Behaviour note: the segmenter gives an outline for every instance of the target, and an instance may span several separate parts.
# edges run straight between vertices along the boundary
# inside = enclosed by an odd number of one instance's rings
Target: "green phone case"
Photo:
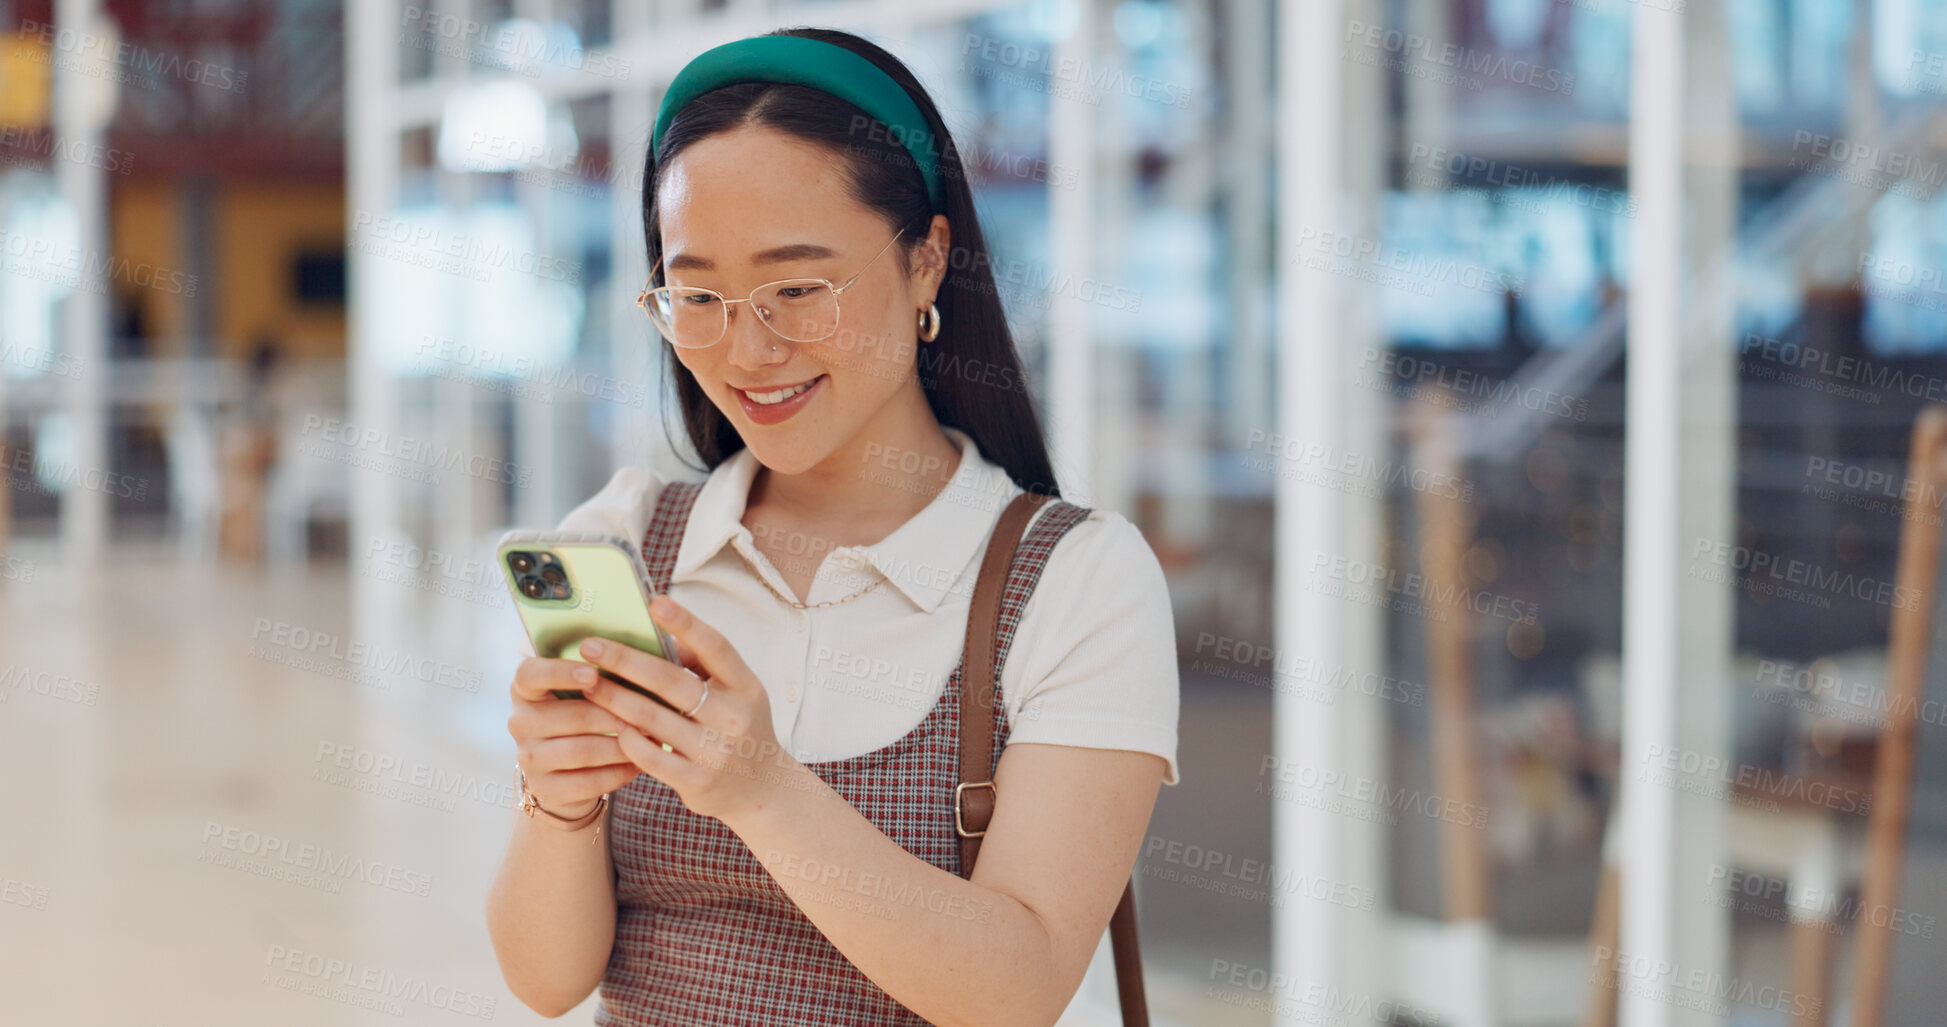
[[[619,536],[545,531],[512,531],[503,536],[496,546],[496,559],[537,656],[584,661],[578,651],[581,641],[592,636],[612,640],[665,659],[671,659],[671,639],[650,617],[649,604],[652,594],[639,553]],[[569,594],[563,598],[533,597],[521,590],[522,577],[509,561],[511,553],[549,554],[564,573]],[[674,710],[675,706],[655,694],[603,669],[603,677],[641,693]],[[582,699],[580,690],[553,689],[556,698]]]

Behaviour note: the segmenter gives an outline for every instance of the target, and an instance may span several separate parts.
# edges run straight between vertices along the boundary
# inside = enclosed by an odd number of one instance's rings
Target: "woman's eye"
[[[699,306],[715,303],[716,297],[713,293],[683,293],[681,299],[686,305]]]
[[[776,292],[781,298],[794,300],[807,298],[816,294],[823,290],[823,285],[811,284],[812,285],[790,286],[781,288]]]

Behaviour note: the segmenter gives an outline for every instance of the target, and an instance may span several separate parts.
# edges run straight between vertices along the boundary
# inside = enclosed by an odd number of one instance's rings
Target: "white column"
[[[1388,955],[1399,950],[1394,939],[1388,827],[1376,820],[1336,816],[1337,883],[1373,896],[1373,910],[1342,913],[1334,942],[1340,958],[1330,982],[1345,996],[1367,996],[1369,1011],[1378,1007],[1381,997],[1399,995],[1393,984],[1401,969]],[[1307,358],[1297,370],[1319,376],[1341,399],[1330,444],[1336,453],[1385,454],[1395,405],[1390,395],[1349,384],[1364,353],[1388,346],[1381,318],[1386,289],[1353,289],[1358,301],[1345,304],[1329,335],[1324,335],[1299,307],[1291,331],[1305,333],[1309,346],[1331,350],[1335,356],[1330,378]],[[1389,74],[1379,64],[1339,63],[1343,84],[1336,162],[1341,169],[1340,228],[1362,239],[1382,238],[1380,210],[1392,140],[1387,109]],[[1329,721],[1338,752],[1330,765],[1346,780],[1388,780],[1391,702],[1347,687],[1329,707],[1295,699]],[[1386,620],[1375,607],[1335,600],[1343,619],[1332,643],[1343,666],[1362,671],[1385,673],[1389,656]],[[1334,554],[1379,565],[1388,528],[1383,500],[1352,490],[1332,494],[1343,510]],[[1333,24],[1335,45],[1342,45],[1346,23],[1380,24],[1387,16],[1381,0],[1343,0],[1341,20]],[[1476,938],[1484,931],[1478,924],[1460,927],[1463,937]],[[1291,555],[1309,568],[1309,554],[1294,549]],[[1456,1020],[1447,1027],[1466,1027]]]
[[[398,88],[398,9],[387,0],[351,0],[346,9],[345,72],[350,310],[347,355],[347,399],[351,423],[396,437],[400,432],[398,386],[374,348],[385,331],[383,312],[373,302],[375,285],[389,270],[384,259],[363,252],[353,228],[361,211],[376,217],[392,212],[397,204],[401,150],[393,100]],[[404,526],[399,478],[353,468],[349,474],[349,536],[353,546],[410,541]],[[387,638],[386,612],[372,597],[396,594],[398,590],[353,589],[352,638],[367,639]]]
[[[1092,308],[1075,294],[1056,292],[1051,301],[1045,412],[1053,465],[1066,499],[1089,506],[1094,489],[1095,361],[1091,328]],[[1080,169],[1072,189],[1049,182],[1051,280],[1055,282],[1080,282],[1091,275],[1094,264],[1095,145],[1093,129],[1096,107],[1057,94],[1050,96],[1050,165]],[[1098,0],[1075,0],[1077,16],[1073,30],[1056,44],[1053,67],[1088,67],[1093,59]]]
[[[1659,753],[1694,754],[1697,762],[1729,758],[1728,699],[1732,686],[1730,589],[1684,573],[1690,546],[1698,540],[1731,541],[1736,397],[1731,369],[1733,344],[1723,298],[1734,195],[1720,180],[1736,168],[1699,152],[1694,173],[1708,192],[1688,193],[1686,139],[1724,130],[1729,82],[1720,74],[1697,74],[1724,60],[1721,22],[1643,5],[1634,12],[1629,184],[1638,210],[1631,241],[1626,412],[1621,863],[1619,1021],[1626,1027],[1716,1024],[1718,1018],[1679,999],[1708,997],[1685,987],[1684,980],[1722,980],[1728,971],[1726,914],[1706,902],[1710,865],[1724,858],[1724,800],[1679,790],[1681,770],[1662,771]],[[1688,55],[1686,34],[1694,25],[1707,49]]]
[[[70,444],[62,474],[68,481],[60,500],[60,529],[64,558],[79,566],[99,562],[105,554],[111,514],[107,492],[86,486],[108,473],[108,332],[110,283],[99,269],[109,268],[108,197],[104,170],[85,160],[55,159],[57,190],[76,216],[77,244],[83,257],[75,286],[61,307],[63,349],[87,370],[66,385],[66,411]],[[116,85],[112,75],[90,76],[93,60],[87,53],[57,53],[53,66],[54,133],[71,153],[98,152],[104,142],[106,123]],[[106,19],[100,16],[98,0],[56,0],[54,21],[62,37],[74,32],[76,39],[112,34]]]
[[[1309,0],[1279,8],[1277,87],[1278,288],[1277,435],[1329,445],[1340,436],[1344,356],[1337,285],[1327,269],[1306,267],[1298,241],[1307,226],[1322,232],[1339,223],[1343,142],[1341,62],[1338,51],[1343,12],[1340,0]],[[1336,492],[1275,473],[1274,564],[1275,644],[1287,663],[1308,659],[1328,668],[1345,665],[1344,604],[1305,585],[1313,555],[1339,553],[1344,538],[1343,509]],[[1273,908],[1272,967],[1304,988],[1337,988],[1344,972],[1339,943],[1345,931],[1343,911],[1329,903],[1290,902]],[[1302,879],[1341,881],[1345,877],[1338,840],[1343,827],[1333,813],[1307,804],[1273,801],[1273,863]],[[1342,756],[1334,718],[1319,715],[1319,705],[1274,692],[1274,756],[1304,766],[1336,769]],[[1273,453],[1273,468],[1285,467]]]
[[[644,404],[619,407],[611,420],[610,447],[616,466],[647,465],[668,476],[690,476],[665,436],[663,412],[672,390],[662,375],[664,342],[634,302],[649,270],[642,230],[640,196],[653,118],[668,78],[655,69],[637,65],[630,79],[611,94],[609,135],[613,161],[611,205],[613,287],[607,299],[611,312],[611,374],[633,389],[648,390]],[[652,13],[646,5],[616,4],[613,49],[624,53],[650,37]],[[681,423],[672,409],[669,424]]]

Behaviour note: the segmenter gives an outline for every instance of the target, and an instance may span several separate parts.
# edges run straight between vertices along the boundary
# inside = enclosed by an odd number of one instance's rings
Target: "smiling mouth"
[[[774,405],[785,401],[807,390],[817,383],[823,376],[822,374],[799,384],[768,391],[737,390],[753,403],[762,406]]]

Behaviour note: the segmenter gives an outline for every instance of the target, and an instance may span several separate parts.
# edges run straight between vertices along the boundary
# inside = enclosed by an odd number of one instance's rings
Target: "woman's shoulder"
[[[1160,599],[1167,606],[1167,589],[1161,565],[1140,529],[1120,512],[1103,508],[1088,508],[1086,515],[1061,535],[1048,555],[1042,582],[1037,584],[1036,592],[1052,582],[1058,592],[1073,587],[1103,592],[1122,587],[1139,588],[1149,599]],[[1036,523],[1050,514],[1048,508],[1036,515]]]
[[[594,532],[619,535],[631,539],[643,539],[663,489],[674,480],[648,467],[630,466],[616,470],[606,485],[564,516],[558,525],[558,530]]]

